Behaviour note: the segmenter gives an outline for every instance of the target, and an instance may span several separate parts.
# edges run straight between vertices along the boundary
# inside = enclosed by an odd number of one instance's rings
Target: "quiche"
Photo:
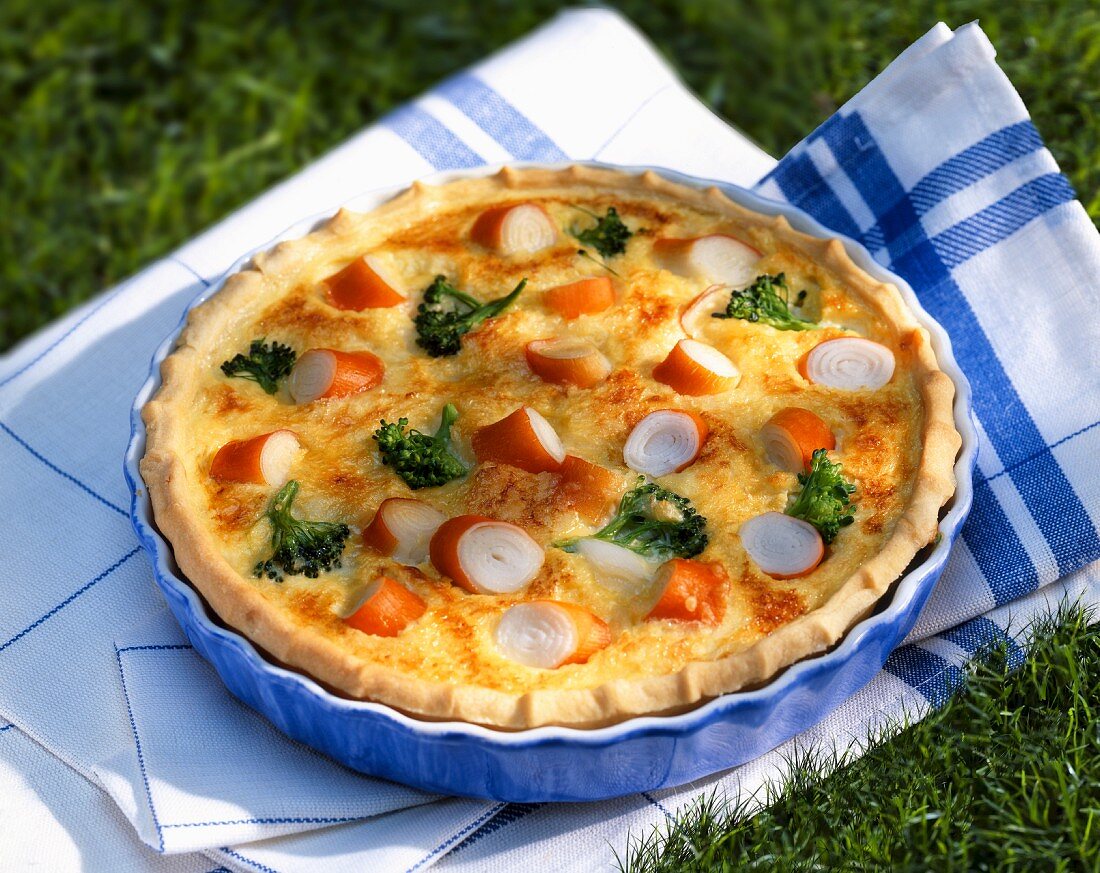
[[[149,437],[141,466],[156,518],[183,573],[222,620],[279,661],[313,677],[336,694],[383,703],[423,720],[459,720],[509,730],[552,724],[592,728],[644,714],[679,713],[721,694],[764,683],[785,666],[828,649],[878,602],[936,534],[940,509],[954,492],[953,463],[961,443],[952,418],[954,386],[897,289],[859,270],[840,243],[797,233],[784,218],[750,212],[718,191],[673,183],[657,174],[578,166],[565,169],[504,169],[495,175],[412,187],[367,214],[341,211],[309,234],[260,254],[194,311],[162,369],[162,385],[143,411]]]

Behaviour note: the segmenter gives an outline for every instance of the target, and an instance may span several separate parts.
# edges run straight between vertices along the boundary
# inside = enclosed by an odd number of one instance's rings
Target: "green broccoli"
[[[268,559],[258,562],[254,569],[255,576],[282,582],[284,575],[304,575],[309,578],[317,578],[321,573],[341,566],[341,555],[350,532],[349,526],[342,523],[308,521],[295,518],[290,511],[300,486],[297,480],[290,480],[276,493],[265,514],[272,527],[272,554]]]
[[[274,340],[269,347],[265,343],[264,337],[251,341],[248,357],[238,353],[232,359],[221,363],[221,370],[228,377],[241,377],[257,382],[266,393],[273,394],[277,391],[279,381],[287,376],[293,368],[296,358],[295,350]]]
[[[852,524],[854,520],[854,508],[850,498],[857,488],[841,477],[841,465],[829,461],[826,449],[816,449],[812,455],[810,472],[798,474],[798,482],[803,488],[786,511],[788,515],[805,520],[817,528],[826,544],[833,542],[842,527]]]
[[[519,297],[528,280],[524,278],[511,293],[503,297],[484,303],[450,285],[444,276],[438,275],[426,290],[414,321],[418,335],[417,343],[433,357],[450,356],[460,352],[462,337],[485,320],[498,315]]]
[[[378,444],[383,463],[392,467],[411,489],[440,486],[452,480],[465,476],[468,471],[466,467],[450,450],[450,429],[458,417],[458,411],[453,405],[448,404],[443,407],[440,426],[434,435],[426,435],[415,429],[403,432],[408,423],[408,418],[402,418],[395,424],[382,421],[372,437]]]
[[[588,537],[578,537],[554,542],[553,546],[574,553],[580,540],[588,538],[600,539],[626,548],[650,560],[664,561],[674,557],[690,558],[702,552],[708,543],[708,537],[705,532],[706,518],[698,514],[689,500],[654,483],[646,483],[644,477],[638,477],[636,486],[623,495],[615,516],[604,528]]]
[[[615,207],[608,207],[606,215],[601,217],[581,207],[573,207],[597,220],[596,225],[581,231],[575,226],[570,229],[570,233],[584,244],[595,248],[600,255],[607,258],[624,253],[628,241],[633,235],[620,218]]]
[[[789,292],[784,273],[776,275],[761,275],[747,288],[733,290],[725,311],[711,314],[716,318],[734,318],[768,324],[780,330],[805,330],[815,328],[817,323],[793,316],[790,311]],[[807,292],[803,291],[797,296],[796,305],[800,305],[805,298]]]

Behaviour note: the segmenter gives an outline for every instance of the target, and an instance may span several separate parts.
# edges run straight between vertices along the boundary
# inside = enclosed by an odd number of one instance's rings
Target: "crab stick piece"
[[[600,584],[625,594],[636,595],[652,581],[658,567],[631,550],[617,544],[593,538],[583,538],[576,543],[576,550],[588,563],[595,577]]]
[[[822,419],[809,410],[798,407],[787,407],[775,414],[761,429],[760,434],[768,459],[779,469],[794,473],[809,469],[814,450],[821,448],[833,450],[836,444],[834,435]]]
[[[472,593],[485,594],[508,594],[521,590],[535,578],[545,559],[544,551],[528,534],[516,525],[477,515],[461,515],[444,522],[431,538],[429,549],[431,562],[437,571]]]
[[[376,258],[370,254],[357,259],[335,274],[324,280],[328,293],[329,302],[338,309],[358,311],[371,308],[385,308],[394,306],[405,301],[406,297],[395,289],[395,283],[386,277],[385,272]]]
[[[310,349],[300,356],[287,381],[289,390],[296,403],[303,404],[319,399],[330,399],[350,396],[372,388],[382,381],[385,368],[381,359],[367,351],[348,352],[329,349]]]
[[[297,435],[289,430],[279,430],[247,439],[231,441],[220,448],[213,458],[210,469],[211,477],[221,481],[250,483],[279,487],[286,483],[293,462],[300,448]]]
[[[728,285],[716,284],[710,286],[696,297],[681,311],[680,320],[681,327],[688,337],[693,338],[699,335],[707,324],[712,323],[712,315],[717,312],[723,312],[730,298],[731,290]]]
[[[508,464],[531,473],[559,471],[565,456],[565,449],[553,427],[544,417],[531,407],[521,406],[508,416],[475,432],[471,444],[478,462],[493,461]]]
[[[656,603],[646,618],[651,619],[668,619],[682,621],[700,621],[706,624],[718,624],[721,620],[725,609],[724,598],[727,582],[724,570],[717,564],[681,558],[674,558],[663,565],[657,576],[657,586],[661,593]]]
[[[748,555],[762,571],[775,578],[784,579],[799,577],[809,573],[820,563],[824,555],[824,545],[818,530],[806,521],[775,511],[752,518],[741,525],[738,534]]]
[[[623,451],[624,461],[629,468],[652,477],[657,477],[681,471],[691,465],[699,454],[709,432],[709,428],[701,417],[693,412],[669,409],[656,411],[644,417],[634,428],[627,439]]]
[[[365,545],[401,564],[413,566],[423,563],[428,559],[430,538],[446,519],[443,514],[423,501],[409,498],[388,498],[380,504],[371,523],[363,530],[363,540]]]
[[[544,304],[567,320],[575,319],[582,315],[602,312],[615,303],[615,290],[609,277],[594,277],[580,280],[549,289],[542,295]]]
[[[878,389],[889,382],[894,372],[895,362],[893,353],[883,345],[867,339],[856,337],[843,337],[822,342],[813,348],[802,360],[799,365],[800,373],[810,382],[843,390]]]
[[[744,285],[752,281],[757,274],[756,265],[762,255],[759,251],[734,237],[722,234],[713,234],[701,237],[684,239],[666,238],[655,240],[653,247],[654,253],[666,268],[681,275],[732,285]]]
[[[395,636],[424,613],[427,607],[423,599],[400,584],[387,577],[381,577],[368,587],[359,606],[345,621],[349,626],[366,634],[389,637]]]
[[[504,255],[533,253],[554,245],[557,239],[557,229],[547,212],[540,205],[529,203],[520,203],[491,207],[480,214],[471,230],[471,238],[475,243]]]
[[[612,368],[608,359],[592,343],[565,338],[538,339],[528,343],[525,348],[526,361],[532,372],[546,382],[563,385],[571,385],[582,388],[588,388],[606,379]]]
[[[618,478],[607,468],[568,454],[562,462],[557,490],[567,504],[578,513],[581,518],[593,525],[604,519],[617,498]]]
[[[574,604],[548,600],[536,600],[511,606],[500,619],[495,632],[495,640],[498,650],[506,657],[525,666],[546,669],[554,669],[566,664],[584,663],[594,654],[608,645],[612,639],[608,624],[591,612]]]
[[[741,379],[740,371],[730,359],[713,347],[688,337],[679,341],[663,361],[653,369],[653,378],[673,388],[679,394],[693,396],[718,394],[735,388]]]

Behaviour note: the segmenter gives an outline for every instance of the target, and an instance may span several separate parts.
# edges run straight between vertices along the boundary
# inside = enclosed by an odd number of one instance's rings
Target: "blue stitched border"
[[[261,863],[247,857],[235,851],[228,847],[223,847],[218,850],[228,855],[241,861],[265,873],[278,873],[278,871]]]
[[[116,646],[116,659],[118,666],[120,679],[138,758],[139,765],[150,811],[159,842],[159,852],[164,853],[164,838],[153,801],[141,743],[127,688],[122,661],[121,653]]]
[[[657,800],[647,791],[640,792],[648,802],[660,810],[670,821],[674,820],[674,816],[669,811],[666,807]]]
[[[140,551],[141,547],[137,546],[113,564],[35,621],[0,646],[0,653],[45,622],[88,590],[108,577],[123,564]]]
[[[413,873],[430,862],[437,856],[450,848],[450,847],[507,807],[508,803],[500,803],[496,806],[491,808],[469,824],[440,844],[430,853],[422,858],[407,870],[406,873]]]
[[[522,819],[546,805],[542,803],[519,803],[511,802],[500,812],[448,852],[447,858],[450,858],[468,849],[482,839]]]

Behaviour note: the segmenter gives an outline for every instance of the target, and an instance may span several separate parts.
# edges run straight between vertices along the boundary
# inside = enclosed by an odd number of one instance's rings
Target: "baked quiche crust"
[[[576,165],[565,169],[504,169],[495,175],[434,186],[416,184],[366,215],[341,211],[311,233],[262,253],[194,311],[161,369],[162,387],[143,410],[148,446],[140,465],[157,521],[182,572],[222,620],[281,662],[304,672],[340,695],[381,702],[421,719],[465,721],[510,730],[553,724],[592,728],[636,716],[681,712],[721,694],[765,683],[784,667],[830,648],[885,595],[922,548],[936,537],[939,512],[955,491],[953,466],[961,441],[953,423],[954,384],[939,367],[929,339],[894,286],[876,281],[851,262],[842,243],[796,232],[785,219],[746,210],[719,191],[676,184],[651,171],[640,175]],[[430,497],[431,489],[411,492],[377,460],[370,434],[380,421],[406,415],[424,431],[446,395],[442,372],[469,401],[463,415],[484,425],[533,397],[555,406],[565,430],[587,415],[610,448],[600,458],[610,466],[626,432],[648,411],[676,406],[675,395],[626,376],[588,401],[582,389],[538,386],[516,396],[511,375],[487,385],[488,366],[514,367],[511,348],[545,332],[543,316],[517,314],[487,322],[464,339],[472,370],[456,369],[455,358],[432,359],[415,346],[410,306],[401,311],[406,325],[372,337],[373,315],[327,309],[316,290],[327,272],[370,250],[425,248],[417,276],[455,265],[484,298],[509,290],[519,275],[581,270],[577,278],[606,275],[599,263],[575,259],[578,241],[560,243],[550,260],[480,256],[467,238],[454,238],[448,215],[475,215],[493,204],[532,201],[568,210],[571,203],[619,207],[640,233],[657,231],[678,210],[758,245],[853,313],[863,332],[892,347],[898,360],[896,399],[888,410],[838,399],[851,445],[881,452],[863,482],[858,460],[839,454],[858,482],[856,523],[829,549],[839,555],[847,540],[871,552],[837,559],[831,571],[779,583],[762,575],[736,546],[715,542],[736,532],[711,523],[711,542],[740,586],[729,598],[756,598],[716,632],[690,622],[631,635],[643,616],[624,598],[606,601],[616,642],[589,662],[550,670],[501,664],[489,650],[494,619],[509,604],[543,596],[580,601],[592,583],[580,557],[548,546],[555,537],[592,529],[573,521],[536,537],[550,556],[531,592],[503,598],[463,592],[431,569],[395,568],[389,575],[421,592],[430,607],[422,620],[436,636],[394,637],[372,648],[340,616],[384,565],[357,545],[334,580],[258,580],[249,572],[270,536],[262,515],[273,490],[254,486],[212,487],[206,474],[217,438],[272,430],[265,396],[250,382],[226,388],[217,364],[242,350],[243,338],[295,333],[298,346],[336,347],[342,331],[355,335],[348,345],[381,354],[405,391],[383,400],[339,401],[286,426],[315,434],[299,464],[307,468],[313,451],[325,460],[323,483],[332,499],[308,505],[310,517],[345,518],[356,541],[383,497]],[[468,512],[542,524],[552,477],[482,463],[448,493],[448,516]],[[722,450],[737,454],[740,473],[761,468],[753,433],[720,427],[723,409],[748,416],[734,388],[727,406],[696,405],[712,424],[713,458],[698,474],[675,473],[703,514],[740,499],[739,480],[722,471]],[[647,272],[640,282],[626,281],[629,312],[605,331],[597,314],[587,338],[623,337],[624,352],[658,362],[677,338],[679,308],[644,303],[661,272]],[[794,479],[767,474],[744,491],[759,509],[783,509],[779,496],[795,488]],[[800,402],[793,360],[788,374],[755,390]],[[341,459],[320,435],[327,428],[334,442],[356,439],[360,456]],[[745,359],[764,353],[741,333]],[[453,671],[432,661],[433,650],[453,659]],[[413,308],[426,282],[406,287]],[[462,432],[462,452],[472,468],[468,433]],[[822,326],[824,337],[856,334]],[[701,648],[700,636],[726,634]],[[689,301],[681,287],[668,300]],[[619,458],[624,488],[632,480]],[[537,288],[524,303],[537,309]]]

